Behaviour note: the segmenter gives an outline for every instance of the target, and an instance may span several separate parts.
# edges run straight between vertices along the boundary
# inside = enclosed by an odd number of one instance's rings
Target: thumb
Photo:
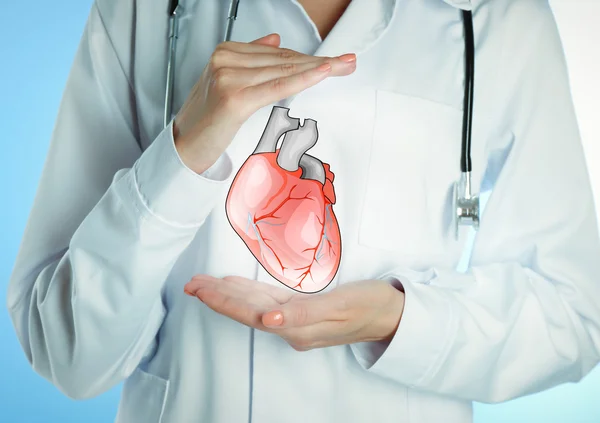
[[[318,297],[288,302],[262,315],[262,322],[264,326],[271,328],[284,328],[308,326],[324,321],[331,320],[332,308],[325,295],[319,295]]]
[[[267,45],[275,47],[279,47],[281,40],[280,36],[276,33],[272,33],[257,39],[251,42],[250,43],[250,44],[254,44]]]

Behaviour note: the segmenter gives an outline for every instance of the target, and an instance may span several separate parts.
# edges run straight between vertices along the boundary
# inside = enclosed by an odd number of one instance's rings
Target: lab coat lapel
[[[313,55],[320,56],[335,56],[347,53],[354,53],[359,54],[366,51],[378,41],[393,20],[398,8],[399,0],[353,0],[337,23],[320,45]],[[457,8],[465,10],[472,10],[474,0],[441,0],[446,3]]]
[[[314,54],[318,56],[337,56],[346,53],[354,53],[359,54],[365,51],[375,43],[381,36],[391,21],[395,12],[397,0],[353,0],[337,23],[320,45]]]
[[[399,0],[353,0],[337,23],[320,45],[313,55],[320,56],[335,56],[347,53],[354,53],[359,54],[366,51],[378,41],[393,20],[398,8]],[[474,0],[441,0],[446,3],[457,8],[465,10],[472,10]]]
[[[354,53],[358,55],[366,51],[378,41],[392,21],[397,9],[397,0],[353,0],[337,23],[312,55],[319,56],[328,56],[333,57],[348,53]],[[277,103],[278,106],[290,108],[292,104],[298,97],[302,97],[303,93],[282,100]],[[327,84],[323,84],[314,88],[322,87]]]
[[[463,10],[472,10],[473,8],[473,0],[442,0],[446,3],[457,8],[459,8]]]

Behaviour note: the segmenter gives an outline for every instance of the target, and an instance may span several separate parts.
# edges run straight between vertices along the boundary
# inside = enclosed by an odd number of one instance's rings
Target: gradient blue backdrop
[[[26,3],[2,1],[0,19],[0,135],[0,382],[0,423],[66,423],[70,422],[109,423],[114,420],[120,393],[120,386],[97,398],[82,402],[69,400],[50,384],[32,371],[17,341],[5,305],[6,288],[41,172],[63,89],[92,1],[88,0],[65,0],[58,2],[32,0]],[[600,369],[597,369],[579,384],[564,385],[547,392],[500,405],[476,405],[475,423],[600,423]]]

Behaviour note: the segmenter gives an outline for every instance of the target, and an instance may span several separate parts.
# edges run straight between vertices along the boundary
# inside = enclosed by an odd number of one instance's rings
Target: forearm
[[[351,345],[356,357],[366,370],[405,385],[438,394],[481,402],[500,402],[543,390],[568,381],[577,381],[590,371],[600,359],[600,309],[594,299],[599,294],[583,289],[577,292],[567,285],[545,278],[515,262],[474,267],[467,275],[452,271],[437,274],[425,272],[420,275],[401,269],[389,273],[383,278],[405,291],[405,301],[398,327],[390,341]],[[593,280],[578,281],[582,287]]]
[[[74,233],[67,248],[55,257],[36,256],[40,251],[28,251],[27,244],[21,252],[10,284],[9,309],[22,345],[34,368],[72,397],[89,397],[107,390],[125,378],[137,365],[152,342],[164,316],[160,292],[175,262],[188,245],[210,211],[220,189],[226,189],[223,182],[195,174],[178,163],[168,127],[131,169],[123,169],[117,173],[110,187]],[[216,174],[226,174],[231,170],[228,158],[209,170]],[[40,218],[35,209],[31,225],[36,226]]]

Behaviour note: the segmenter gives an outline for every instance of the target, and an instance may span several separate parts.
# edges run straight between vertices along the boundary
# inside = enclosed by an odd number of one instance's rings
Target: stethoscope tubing
[[[468,173],[472,171],[471,154],[471,143],[473,116],[474,88],[475,71],[474,34],[472,12],[463,10],[462,15],[463,15],[465,46],[465,83],[463,125],[461,151],[461,172]]]

